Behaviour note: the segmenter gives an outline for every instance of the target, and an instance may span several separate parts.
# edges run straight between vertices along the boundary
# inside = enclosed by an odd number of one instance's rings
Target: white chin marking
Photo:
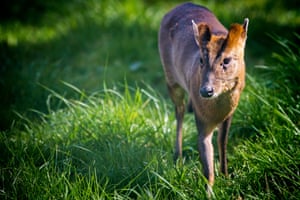
[[[203,97],[201,94],[200,97],[206,100],[211,100],[216,98],[221,94],[217,93],[214,93],[213,96],[209,97]]]

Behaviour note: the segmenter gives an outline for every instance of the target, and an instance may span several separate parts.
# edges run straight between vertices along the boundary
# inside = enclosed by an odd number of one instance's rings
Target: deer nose
[[[208,98],[213,96],[214,92],[214,91],[213,87],[209,86],[204,86],[200,88],[200,93],[202,97]]]

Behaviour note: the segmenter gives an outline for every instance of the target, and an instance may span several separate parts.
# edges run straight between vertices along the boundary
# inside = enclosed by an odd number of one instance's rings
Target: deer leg
[[[174,160],[175,162],[178,158],[182,158],[182,129],[184,114],[185,110],[184,99],[184,90],[178,85],[176,84],[172,86],[172,87],[168,85],[168,90],[171,98],[175,106],[175,115],[177,123],[176,132],[175,152],[174,156]]]
[[[212,137],[213,135],[212,130],[206,132],[206,128],[203,124],[198,118],[196,114],[195,115],[197,128],[198,130],[198,148],[200,156],[200,158],[203,168],[203,173],[206,178],[207,178],[208,182],[208,187],[213,186],[214,182],[214,171],[213,158],[214,152],[212,142]]]
[[[175,162],[178,158],[182,158],[182,129],[184,114],[184,109],[185,111],[184,105],[180,105],[182,106],[176,106],[175,110],[176,112],[177,127],[176,130],[176,136],[175,151],[174,160]]]
[[[220,171],[226,176],[228,176],[227,157],[226,155],[228,138],[229,129],[231,124],[232,116],[230,116],[221,124],[219,125],[218,138],[218,145],[219,155],[220,167]]]

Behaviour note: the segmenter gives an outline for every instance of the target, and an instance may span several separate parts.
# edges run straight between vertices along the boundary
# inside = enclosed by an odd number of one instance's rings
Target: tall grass
[[[16,158],[6,162],[1,174],[4,179],[3,196],[14,198],[25,197],[29,199],[36,198],[46,199],[51,198],[61,198],[57,195],[65,194],[69,198],[83,198],[78,193],[86,190],[92,190],[86,199],[91,195],[101,196],[105,191],[118,191],[113,196],[119,193],[134,193],[130,191],[123,191],[123,187],[129,187],[137,182],[142,185],[153,178],[147,176],[152,171],[159,172],[164,163],[168,163],[168,156],[165,152],[169,149],[171,123],[165,104],[158,101],[157,96],[148,91],[137,89],[132,96],[127,87],[124,96],[115,90],[104,89],[106,90],[87,97],[83,92],[75,88],[80,96],[80,100],[68,100],[52,90],[47,103],[51,114],[45,115],[40,113],[41,123],[34,123],[23,117],[21,127],[13,129],[13,133],[1,133],[1,140],[6,148],[5,158]],[[55,112],[51,110],[51,98],[57,98],[67,107]],[[72,192],[77,192],[74,197]]]
[[[107,88],[89,95],[71,84],[64,83],[65,86],[75,92],[74,98],[67,98],[53,90],[44,87],[50,93],[47,99],[48,114],[37,111],[40,120],[32,121],[22,115],[11,129],[1,133],[1,145],[4,149],[1,159],[1,198],[6,199],[206,199],[205,180],[202,175],[197,153],[192,153],[183,166],[174,166],[172,160],[175,126],[173,112],[168,102],[149,86],[131,88],[126,84],[121,87],[123,91]],[[299,110],[293,96],[288,97],[283,93],[274,93],[274,88],[290,88],[292,93],[297,93],[298,87],[293,84],[289,86],[283,78],[277,80],[275,70],[265,66],[262,70],[261,76],[255,77],[248,75],[246,88],[235,116],[230,141],[229,164],[230,178],[225,178],[217,172],[214,194],[216,199],[299,199],[300,180],[299,121]],[[185,136],[184,145],[186,149],[194,149],[196,134],[193,121],[188,115],[184,126]],[[295,68],[277,63],[277,67],[291,70],[284,70],[285,76],[293,77],[288,82],[292,83]],[[296,51],[287,55],[298,59],[287,58],[295,66],[300,66]],[[244,136],[238,139],[239,134]]]
[[[204,179],[194,178],[201,174],[197,164],[191,164],[191,168],[178,169],[173,167],[172,157],[173,131],[173,117],[170,118],[170,112],[165,101],[151,89],[131,89],[125,85],[125,91],[121,93],[116,90],[106,89],[88,96],[76,87],[65,83],[69,87],[77,92],[78,99],[67,99],[49,88],[50,94],[47,102],[49,114],[39,113],[40,118],[39,122],[33,122],[20,115],[21,120],[11,131],[1,132],[1,142],[5,150],[1,162],[2,191],[1,196],[5,199],[91,199],[111,198],[123,199],[134,198],[146,199],[176,198],[180,199],[189,197],[183,190],[180,181],[186,179],[193,180],[196,185],[204,185]],[[58,101],[65,105],[63,109],[53,111],[52,99]],[[200,194],[205,197],[204,187]],[[189,194],[194,195],[190,189]],[[188,185],[191,181],[186,180]]]

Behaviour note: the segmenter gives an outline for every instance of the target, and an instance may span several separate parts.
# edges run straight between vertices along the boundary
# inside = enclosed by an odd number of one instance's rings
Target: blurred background
[[[16,112],[34,119],[34,113],[30,110],[38,110],[42,112],[47,112],[47,106],[46,102],[49,94],[45,87],[52,89],[67,97],[72,96],[72,92],[61,82],[67,82],[89,93],[101,90],[105,84],[108,87],[118,87],[125,82],[131,86],[147,84],[158,90],[161,94],[166,95],[165,83],[157,48],[157,37],[160,21],[166,12],[183,1],[170,1],[146,0],[142,1],[130,0],[67,0],[63,1],[55,0],[50,1],[38,0],[3,0],[0,9],[0,130],[8,129],[17,117]],[[212,10],[223,24],[227,27],[234,22],[242,23],[245,17],[250,18],[249,31],[246,52],[247,73],[254,75],[259,75],[255,67],[271,63],[270,59],[279,47],[273,38],[283,42],[288,39],[298,44],[299,38],[294,34],[300,32],[300,3],[295,0],[246,0],[242,1],[228,0],[204,0],[194,2],[205,6]]]

